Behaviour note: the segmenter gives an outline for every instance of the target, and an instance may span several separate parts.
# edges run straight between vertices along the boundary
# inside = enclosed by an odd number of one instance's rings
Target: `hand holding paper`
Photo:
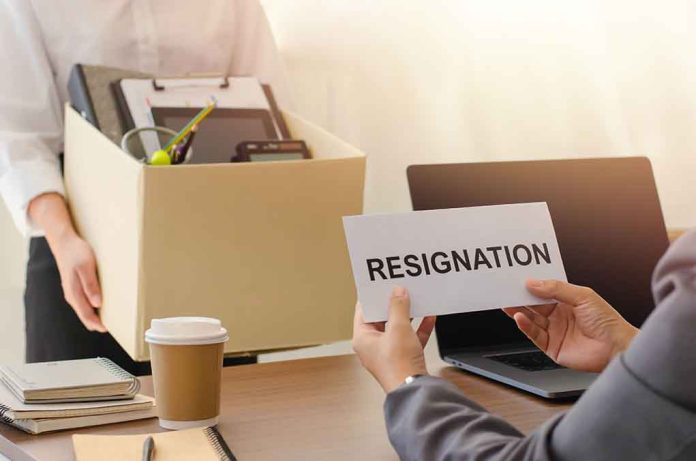
[[[397,286],[393,289],[389,303],[389,318],[387,323],[366,323],[363,318],[360,302],[356,306],[353,335],[353,347],[362,364],[375,378],[387,394],[400,385],[407,377],[415,375],[427,375],[427,370],[423,350],[431,335],[435,324],[435,317],[427,317],[422,320],[418,328],[414,331],[410,318],[410,299],[406,289]]]
[[[572,369],[593,372],[601,372],[615,355],[626,350],[638,330],[629,323],[610,305],[599,295],[589,288],[553,280],[529,280],[526,287],[537,296],[557,302],[532,308],[526,307],[505,308],[505,313],[515,321],[519,329],[541,350],[557,363]]]
[[[530,278],[567,280],[549,211],[545,203],[520,204],[425,211],[385,215],[344,216],[344,225],[359,299],[363,307],[364,319],[369,322],[387,320],[387,306],[392,288],[397,285],[407,288],[410,295],[412,317],[421,317],[492,309],[508,306],[541,304],[546,302],[525,290],[525,281]]]

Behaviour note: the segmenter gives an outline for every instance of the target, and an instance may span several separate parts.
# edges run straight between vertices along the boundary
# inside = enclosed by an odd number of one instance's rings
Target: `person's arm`
[[[0,192],[19,230],[27,237],[43,235],[43,230],[32,223],[27,212],[30,200],[43,193],[52,192],[64,195],[64,188],[61,176],[58,154],[62,148],[62,133],[61,104],[36,19],[29,2],[8,0],[0,0],[0,61],[8,67],[0,75]]]
[[[403,461],[514,461],[633,460],[646,459],[671,461],[696,459],[696,413],[653,390],[624,363],[623,357],[619,356],[605,370],[572,409],[547,421],[531,434],[524,436],[505,421],[489,413],[474,402],[465,397],[457,387],[440,378],[424,377],[398,387],[387,395],[384,408],[389,439]],[[692,387],[696,376],[687,381]]]
[[[577,459],[597,459],[596,454],[601,452],[604,459],[696,460],[696,235],[692,232],[677,240],[658,264],[653,277],[653,290],[657,306],[625,353],[615,360],[585,394],[554,431],[553,439],[554,451],[559,454],[558,459],[570,459],[569,454],[575,455]]]
[[[38,24],[29,2],[8,0],[0,0],[0,61],[6,64],[7,69],[0,73],[0,192],[20,232],[29,237],[45,235],[58,264],[66,299],[89,330],[106,331],[93,309],[101,304],[99,285],[96,276],[96,264],[91,249],[75,232],[63,197],[64,191],[58,156],[62,146],[62,108]]]
[[[694,344],[677,356],[664,356],[648,370],[630,369],[631,346],[626,354],[616,357],[590,388],[568,413],[549,420],[536,431],[525,437],[504,421],[492,415],[462,395],[456,387],[439,378],[421,377],[407,384],[400,384],[408,375],[427,374],[422,351],[415,346],[427,339],[422,326],[417,333],[412,330],[409,320],[408,299],[401,296],[392,296],[389,320],[386,324],[365,324],[358,305],[354,329],[354,348],[364,366],[372,373],[388,394],[385,403],[385,414],[390,440],[402,460],[464,461],[481,459],[499,461],[543,460],[630,459],[687,460],[696,456],[696,412],[680,404],[678,391],[668,387],[653,387],[650,382],[651,377],[643,373],[674,375],[673,371],[682,366],[675,358],[695,359],[696,348]],[[691,338],[696,325],[692,299],[685,297],[675,310],[689,313],[692,323],[679,331],[672,322],[647,343],[679,343],[683,339],[670,340],[662,335],[673,329]],[[681,386],[688,396],[693,396],[695,375],[679,375],[687,384]],[[671,309],[668,304],[660,304],[652,318],[660,319],[663,309]],[[647,328],[635,340],[636,345],[653,330]],[[653,360],[635,359],[640,365]],[[672,394],[663,394],[668,389]]]
[[[657,307],[641,328],[641,332],[636,338],[625,355],[626,366],[656,392],[668,397],[677,404],[696,412],[696,229],[678,238],[659,263],[653,275],[653,292]]]
[[[96,274],[96,261],[91,247],[76,233],[67,207],[63,197],[56,193],[45,193],[34,198],[30,203],[28,213],[32,222],[45,231],[45,236],[51,250],[55,257],[61,278],[61,282],[66,300],[71,306],[87,329],[94,331],[105,332],[106,328],[96,314],[94,308],[101,306],[101,290]]]
[[[547,436],[559,418],[554,418],[546,423],[531,436],[526,437],[503,419],[488,412],[475,402],[467,398],[456,386],[441,378],[425,376],[407,384],[403,384],[387,394],[384,406],[385,420],[390,441],[403,461],[453,461],[476,460],[499,461],[546,460],[551,459],[548,451]]]
[[[353,346],[364,367],[372,373],[387,394],[384,407],[388,433],[391,442],[402,460],[424,461],[467,460],[481,459],[492,460],[547,460],[544,434],[524,439],[521,433],[502,419],[490,414],[477,404],[467,398],[453,385],[442,379],[428,376],[423,351],[436,321],[433,317],[426,317],[416,331],[412,329],[410,319],[410,300],[405,289],[396,287],[390,301],[389,320],[385,323],[369,324],[364,322],[360,305],[356,306]],[[408,384],[403,382],[408,376],[422,375]]]

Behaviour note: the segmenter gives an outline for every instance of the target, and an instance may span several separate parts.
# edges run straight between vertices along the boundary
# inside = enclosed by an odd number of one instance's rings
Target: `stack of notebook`
[[[0,366],[0,420],[27,432],[36,433],[156,417],[153,398],[137,394],[140,385],[138,380],[109,360],[104,358],[51,362],[11,366]]]

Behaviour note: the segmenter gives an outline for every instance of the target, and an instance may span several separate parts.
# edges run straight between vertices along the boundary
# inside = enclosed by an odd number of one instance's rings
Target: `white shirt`
[[[167,76],[207,72],[253,75],[272,85],[280,104],[287,103],[282,68],[268,23],[259,0],[0,0],[0,116],[0,192],[21,232],[31,237],[43,234],[28,219],[27,208],[31,199],[45,192],[65,193],[58,158],[63,146],[63,105],[68,100],[67,89],[68,76],[73,63],[100,64]]]

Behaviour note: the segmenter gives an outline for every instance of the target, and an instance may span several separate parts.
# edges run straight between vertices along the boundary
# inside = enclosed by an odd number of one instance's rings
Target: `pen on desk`
[[[145,440],[143,446],[142,457],[142,461],[150,461],[152,460],[155,447],[154,444],[154,440],[152,436],[148,436]]]

